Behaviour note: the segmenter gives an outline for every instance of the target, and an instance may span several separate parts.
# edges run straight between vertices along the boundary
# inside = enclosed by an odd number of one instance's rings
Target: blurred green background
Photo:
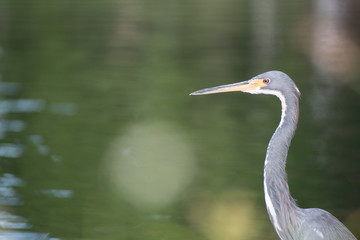
[[[359,146],[360,124],[360,3],[356,0],[277,1],[243,0],[204,0],[190,1],[160,0],[46,1],[42,0],[22,1],[2,0],[0,7],[0,239],[78,239],[116,239],[129,240],[190,239],[195,240],[278,239],[268,218],[263,197],[262,170],[267,144],[280,118],[280,102],[271,96],[234,93],[199,97],[187,96],[191,92],[203,88],[246,80],[260,73],[274,69],[284,71],[293,78],[301,92],[299,125],[289,153],[287,168],[291,192],[301,207],[318,207],[328,210],[346,224],[356,236],[360,238],[360,150]]]

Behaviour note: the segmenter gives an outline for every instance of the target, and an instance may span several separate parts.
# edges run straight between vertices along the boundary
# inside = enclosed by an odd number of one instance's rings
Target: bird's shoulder
[[[335,240],[341,239],[346,240],[356,240],[352,233],[335,217],[328,212],[324,210],[316,208],[311,208],[307,209],[303,209],[303,218],[299,227],[299,239],[316,240],[320,239]]]

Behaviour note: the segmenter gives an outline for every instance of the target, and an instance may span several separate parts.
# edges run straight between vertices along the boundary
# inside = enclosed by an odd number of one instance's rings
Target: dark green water
[[[240,1],[144,1],[62,1],[52,2],[36,0],[27,2],[2,1],[0,7],[0,239],[14,240],[23,239],[122,239],[126,240],[191,239],[195,240],[278,239],[267,216],[263,195],[262,172],[267,143],[280,120],[280,103],[274,96],[233,93],[194,97],[187,94],[202,88],[246,80],[262,72],[275,69],[283,71],[292,77],[301,91],[300,122],[288,156],[287,170],[291,192],[301,207],[318,207],[328,210],[346,224],[360,238],[360,150],[359,146],[360,124],[360,61],[359,4],[354,0],[341,4],[336,1]]]

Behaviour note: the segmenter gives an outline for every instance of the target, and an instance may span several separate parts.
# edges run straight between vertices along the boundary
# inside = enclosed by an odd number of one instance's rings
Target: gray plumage
[[[329,213],[321,209],[312,208],[308,209],[299,208],[296,204],[290,193],[287,182],[287,175],[285,169],[288,150],[296,128],[299,114],[298,109],[300,93],[295,84],[288,75],[279,71],[271,71],[259,75],[247,81],[201,90],[193,93],[190,95],[198,95],[222,92],[235,91],[241,91],[256,94],[271,94],[276,96],[281,100],[282,108],[281,120],[268,145],[265,159],[264,170],[264,188],[265,200],[270,219],[277,233],[282,240],[320,240],[324,239],[329,240],[356,240],[353,234],[336,218]]]

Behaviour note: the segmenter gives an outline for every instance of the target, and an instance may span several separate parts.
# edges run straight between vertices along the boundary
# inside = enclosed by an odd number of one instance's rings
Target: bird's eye
[[[263,83],[268,84],[270,81],[270,79],[266,78],[264,80],[263,78]]]

